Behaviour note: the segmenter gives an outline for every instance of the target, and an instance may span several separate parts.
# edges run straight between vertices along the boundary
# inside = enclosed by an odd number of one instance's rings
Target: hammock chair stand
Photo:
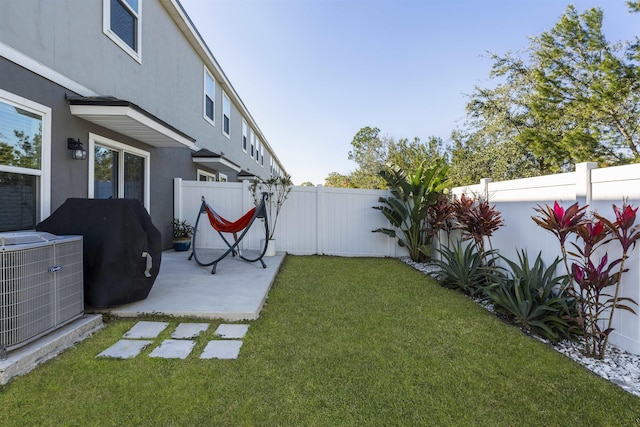
[[[235,257],[236,255],[241,259],[247,262],[260,262],[263,268],[267,268],[262,258],[266,253],[269,234],[269,230],[267,218],[266,203],[268,195],[265,191],[258,206],[250,210],[235,222],[229,221],[225,219],[215,212],[206,202],[204,196],[202,196],[202,203],[195,224],[192,239],[192,251],[188,258],[189,260],[194,259],[199,266],[212,266],[211,274],[216,274],[217,263],[230,254]],[[200,218],[203,213],[206,214],[211,225],[218,233],[228,247],[226,251],[216,259],[210,262],[204,262],[199,259],[196,249],[196,237]],[[258,256],[254,258],[243,256],[238,246],[254,222],[258,218],[264,218],[265,244]],[[233,235],[233,244],[222,234],[229,233]]]

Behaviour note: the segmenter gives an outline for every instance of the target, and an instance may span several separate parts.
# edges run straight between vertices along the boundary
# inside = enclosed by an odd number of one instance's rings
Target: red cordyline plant
[[[454,215],[457,221],[457,227],[462,231],[463,239],[466,240],[473,239],[482,257],[486,262],[485,239],[487,239],[492,254],[493,252],[491,237],[494,232],[504,225],[504,222],[499,211],[489,205],[488,201],[484,199],[477,199],[473,197],[468,197],[463,193],[460,198],[456,198],[453,202]]]
[[[447,235],[447,246],[448,246],[450,234],[454,227],[454,211],[452,203],[447,195],[441,194],[439,197],[437,202],[429,207],[427,221],[428,227],[426,231],[430,236],[438,238],[438,242],[440,243],[439,234],[440,231],[445,231]]]
[[[538,225],[551,232],[559,239],[566,269],[571,281],[566,290],[575,299],[578,310],[577,321],[585,338],[585,355],[603,360],[609,335],[613,330],[612,325],[614,310],[618,308],[634,312],[626,303],[635,303],[632,299],[618,296],[623,273],[627,270],[624,266],[628,251],[633,248],[640,237],[640,229],[634,225],[637,210],[624,202],[621,210],[613,204],[616,221],[612,222],[597,214],[591,219],[584,219],[587,206],[579,207],[577,202],[565,210],[555,201],[553,209],[548,206],[534,208],[541,216],[532,218]],[[598,260],[596,251],[616,239],[622,247],[622,257],[609,262],[609,257],[607,252]],[[566,250],[567,237],[574,233],[582,245],[572,243],[577,252],[570,252]],[[605,294],[604,289],[615,286],[614,295]],[[574,259],[569,269],[568,260],[570,254]],[[609,312],[608,320],[604,315]]]

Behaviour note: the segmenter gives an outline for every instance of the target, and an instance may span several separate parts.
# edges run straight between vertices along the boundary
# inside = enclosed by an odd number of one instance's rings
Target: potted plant
[[[258,177],[253,181],[249,187],[255,205],[257,206],[262,199],[261,195],[265,192],[269,195],[266,203],[267,217],[269,229],[268,241],[261,244],[267,245],[266,256],[271,256],[275,255],[275,241],[274,236],[278,218],[282,207],[290,192],[293,186],[290,175],[272,176],[268,179],[264,180]]]
[[[185,251],[189,250],[191,243],[191,237],[193,233],[193,227],[185,221],[187,220],[181,220],[177,218],[174,218],[172,223],[173,229],[173,247],[175,251]]]

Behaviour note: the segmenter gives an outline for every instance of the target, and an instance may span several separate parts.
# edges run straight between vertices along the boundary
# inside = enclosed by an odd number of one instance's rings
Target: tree
[[[350,177],[346,175],[340,174],[336,172],[331,172],[325,179],[325,187],[343,188],[347,188],[351,187],[350,182]]]
[[[388,143],[388,151],[387,158],[385,163],[392,163],[397,165],[401,168],[412,173],[418,170],[425,162],[430,163],[435,159],[442,157],[443,145],[441,138],[431,136],[428,140],[426,144],[422,143],[419,137],[415,137],[410,141],[406,138],[402,138],[397,141],[391,138]]]
[[[583,161],[597,161],[602,165],[611,165],[640,160],[638,153],[640,138],[637,127],[640,120],[640,71],[635,58],[640,58],[640,43],[609,43],[602,33],[602,10],[593,8],[579,15],[573,6],[569,6],[558,22],[551,30],[531,39],[531,44],[524,59],[511,53],[501,56],[493,54],[490,77],[499,82],[491,89],[476,87],[467,106],[467,119],[464,127],[455,131],[452,136],[454,143],[450,153],[452,165],[451,177],[454,182],[468,184],[460,181],[471,178],[476,182],[478,176],[500,179],[509,179],[571,170],[575,163]],[[511,164],[505,165],[505,157]]]
[[[640,72],[637,63],[626,59],[633,54],[630,44],[610,44],[602,32],[603,11],[594,7],[579,15],[573,6],[569,6],[557,24],[549,31],[533,39],[532,51],[534,86],[531,107],[534,117],[541,121],[558,123],[562,134],[556,135],[539,128],[531,128],[522,135],[522,142],[531,144],[538,153],[554,150],[564,153],[573,162],[596,160],[603,164],[618,164],[640,159],[640,135],[637,130],[640,119]]]
[[[388,155],[388,139],[380,137],[380,129],[367,126],[359,130],[354,137],[351,143],[353,149],[348,152],[348,159],[353,161],[358,165],[358,169],[351,174],[350,184],[358,188],[369,188],[376,189],[385,188],[385,184],[379,174],[383,167]]]
[[[313,187],[314,185],[313,183],[309,181],[306,181],[302,183],[301,182],[300,186]]]
[[[348,153],[348,159],[356,162],[358,166],[356,170],[347,175],[343,175],[333,171],[325,180],[325,186],[377,189],[386,189],[388,184],[380,177],[380,172],[385,169],[385,164],[392,163],[413,174],[425,162],[429,162],[442,157],[442,142],[440,138],[431,137],[426,144],[422,143],[419,137],[415,137],[411,140],[403,138],[396,141],[393,137],[380,135],[380,129],[366,126],[358,131],[351,142],[352,148]]]

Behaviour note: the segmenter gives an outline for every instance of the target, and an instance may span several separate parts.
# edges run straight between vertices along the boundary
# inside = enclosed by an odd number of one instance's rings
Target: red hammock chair
[[[251,221],[255,213],[256,208],[251,209],[235,222],[230,221],[225,219],[212,209],[210,205],[206,204],[206,212],[211,225],[217,232],[237,233],[243,230]]]
[[[211,273],[215,274],[218,262],[231,253],[233,257],[237,255],[243,260],[249,262],[254,262],[259,261],[264,269],[267,266],[262,259],[267,249],[266,243],[259,254],[256,258],[250,258],[242,255],[237,247],[252,225],[256,218],[264,218],[265,238],[265,242],[267,242],[269,233],[266,208],[267,193],[262,193],[262,199],[258,206],[251,209],[236,221],[230,221],[224,218],[216,212],[211,206],[207,204],[203,195],[202,202],[194,228],[191,247],[192,251],[188,259],[194,259],[198,265],[205,266],[213,266]],[[214,231],[215,229],[229,248],[219,257],[213,261],[209,262],[203,262],[199,260],[196,251],[196,238],[200,216],[205,212]],[[233,243],[230,243],[222,233],[229,233],[233,235]],[[237,235],[241,232],[240,236]]]

